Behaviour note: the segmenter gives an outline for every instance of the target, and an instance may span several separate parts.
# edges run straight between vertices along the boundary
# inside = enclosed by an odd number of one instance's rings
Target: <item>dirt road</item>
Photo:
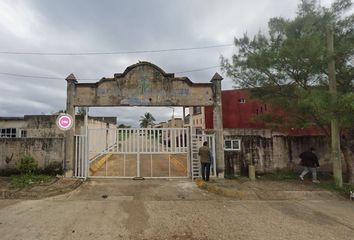
[[[98,180],[84,183],[80,188],[68,194],[42,200],[0,200],[0,235],[2,240],[37,239],[81,239],[85,240],[94,239],[283,239],[301,239],[305,238],[318,239],[353,239],[354,233],[354,203],[342,200],[290,201],[261,201],[257,200],[247,201],[238,201],[209,193],[197,188],[195,184],[188,180],[147,180],[143,181],[121,180]]]

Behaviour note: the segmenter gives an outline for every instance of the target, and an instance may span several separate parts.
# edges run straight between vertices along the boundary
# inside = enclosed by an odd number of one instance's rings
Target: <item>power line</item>
[[[43,76],[33,75],[28,75],[12,73],[4,72],[0,72],[0,75],[4,75],[16,77],[31,78],[47,79],[54,80],[64,80],[66,77]],[[81,79],[76,79],[79,80],[98,80],[98,78],[79,78]]]
[[[220,45],[213,45],[197,47],[179,48],[162,49],[152,50],[144,50],[122,51],[100,52],[80,52],[76,53],[70,52],[63,53],[57,52],[30,52],[8,51],[0,51],[0,54],[13,55],[27,55],[48,56],[75,56],[96,55],[117,55],[130,54],[151,53],[170,52],[183,51],[198,50],[207,49],[218,48],[235,46],[232,44],[222,44]]]
[[[175,74],[189,73],[194,72],[202,71],[212,69],[222,67],[219,65],[215,65],[217,66],[213,66],[202,68],[190,70],[185,71],[175,72]]]
[[[49,79],[61,79],[61,80],[65,78],[54,77],[44,76],[25,75],[21,74],[10,73],[4,72],[0,72],[1,75],[13,76],[16,77],[31,78]]]
[[[67,77],[60,77],[48,76],[30,75],[20,74],[5,72],[0,72],[0,75],[12,76],[13,77],[32,78],[42,79],[55,80],[63,80]],[[175,74],[190,73],[192,72],[203,71],[220,67],[220,65],[216,65],[216,66],[205,67],[203,68],[195,69],[184,71],[175,72]],[[89,81],[92,80],[98,80],[102,78],[78,78],[77,80]]]

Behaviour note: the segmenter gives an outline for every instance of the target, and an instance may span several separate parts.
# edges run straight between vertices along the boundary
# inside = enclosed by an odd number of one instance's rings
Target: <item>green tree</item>
[[[221,57],[222,67],[226,74],[233,79],[237,87],[250,88],[252,96],[271,103],[273,107],[278,107],[285,110],[289,115],[285,116],[264,116],[264,120],[278,125],[307,126],[315,124],[321,128],[326,135],[330,137],[330,123],[333,118],[337,118],[342,131],[341,146],[348,168],[349,182],[354,183],[354,65],[354,15],[348,13],[352,6],[351,0],[337,0],[328,8],[320,7],[317,0],[302,0],[299,5],[297,15],[294,19],[287,19],[279,17],[271,18],[268,24],[269,29],[268,34],[259,33],[251,39],[246,34],[241,38],[235,38],[236,54],[233,55],[231,60]],[[329,92],[328,64],[331,60],[335,60],[338,94],[334,98]],[[327,47],[328,25],[334,29],[334,53],[328,52]],[[341,185],[340,178],[336,184]]]
[[[131,126],[130,125],[120,124],[119,123],[118,128],[131,128]]]
[[[151,113],[147,112],[143,115],[145,116],[141,116],[140,121],[139,119],[141,129],[142,128],[146,128],[150,126],[153,126],[154,125],[154,121],[156,121],[154,117],[153,117]]]

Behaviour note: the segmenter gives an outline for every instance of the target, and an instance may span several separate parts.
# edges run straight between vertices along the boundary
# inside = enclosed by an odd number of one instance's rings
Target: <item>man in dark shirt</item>
[[[304,169],[300,176],[299,176],[301,180],[304,180],[304,177],[310,170],[312,174],[312,181],[315,183],[319,183],[319,181],[317,179],[317,173],[316,168],[320,166],[319,163],[318,159],[315,153],[314,152],[314,148],[310,148],[310,150],[308,151],[302,152],[299,156],[300,160],[301,158],[300,165],[301,165],[305,168]]]
[[[209,181],[210,172],[211,158],[210,151],[208,147],[208,142],[204,142],[202,147],[199,148],[199,150],[198,154],[200,157],[201,167],[201,171],[202,177],[204,181]]]

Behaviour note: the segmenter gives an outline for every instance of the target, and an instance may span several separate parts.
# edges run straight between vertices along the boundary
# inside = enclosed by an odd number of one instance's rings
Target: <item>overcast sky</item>
[[[0,52],[10,51],[15,52],[100,52],[149,50],[197,47],[232,43],[234,37],[240,37],[247,32],[250,37],[260,30],[265,32],[269,18],[277,16],[291,18],[295,15],[299,1],[295,0],[167,0],[130,0],[124,1],[102,0],[98,1],[90,0],[0,0]],[[46,79],[17,77],[0,74],[0,116],[21,116],[25,114],[50,114],[66,107],[66,77],[73,72],[78,79],[99,79],[103,77],[112,77],[114,73],[124,72],[125,68],[140,61],[150,61],[168,72],[182,72],[220,65],[220,55],[231,56],[233,52],[233,47],[218,48],[188,51],[138,54],[78,56],[44,56],[0,54],[0,73],[53,77],[58,79]],[[159,123],[172,115],[172,108],[132,108],[95,108],[90,110],[91,115],[117,116],[119,123],[136,125],[140,116],[147,111],[151,112]],[[176,74],[176,76],[186,76],[194,82],[209,82],[215,72],[222,73],[218,67],[206,70]],[[230,79],[225,78],[222,89],[231,89],[233,84]],[[322,5],[326,6],[332,1],[322,0]],[[181,109],[176,107],[176,116],[181,115]]]

